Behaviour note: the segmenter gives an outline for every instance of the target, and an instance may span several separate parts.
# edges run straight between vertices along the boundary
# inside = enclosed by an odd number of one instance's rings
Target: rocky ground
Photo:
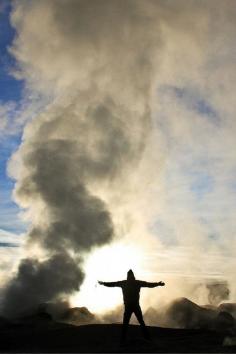
[[[158,311],[151,308],[144,314],[145,321],[151,325],[149,329],[151,336],[151,341],[143,340],[139,325],[129,325],[128,338],[126,345],[120,345],[120,337],[122,325],[119,323],[122,316],[122,309],[117,309],[117,311],[104,318],[98,318],[86,308],[66,308],[59,313],[54,306],[44,304],[26,314],[10,320],[0,316],[0,352],[35,353],[76,353],[81,352],[94,353],[143,353],[219,353],[236,353],[236,303],[225,303],[217,307],[211,306],[200,306],[185,298],[175,299],[168,307]],[[109,324],[106,322],[114,322]]]
[[[151,353],[164,352],[168,353],[172,352],[179,353],[189,352],[208,353],[236,352],[236,344],[226,332],[222,331],[213,331],[198,329],[173,329],[153,327],[149,327],[152,340],[149,342],[142,338],[139,326],[135,325],[130,325],[127,343],[124,347],[119,344],[120,340],[121,324],[99,324],[76,326],[48,321],[48,323],[41,324],[37,323],[13,324],[3,325],[0,331],[0,352],[7,352],[29,353],[44,352],[71,353],[82,352],[113,353],[134,352],[138,353],[147,352]]]

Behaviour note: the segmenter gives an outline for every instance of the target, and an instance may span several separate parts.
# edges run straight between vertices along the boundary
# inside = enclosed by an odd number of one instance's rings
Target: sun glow
[[[126,279],[127,271],[132,268],[137,276],[142,276],[142,252],[140,248],[122,243],[115,243],[108,246],[105,246],[92,252],[87,259],[84,265],[84,270],[86,275],[85,280],[81,288],[80,292],[71,298],[71,306],[86,306],[90,310],[94,312],[99,313],[115,308],[117,305],[122,304],[122,296],[121,289],[117,288],[108,288],[97,284],[98,280],[107,281],[114,281]]]

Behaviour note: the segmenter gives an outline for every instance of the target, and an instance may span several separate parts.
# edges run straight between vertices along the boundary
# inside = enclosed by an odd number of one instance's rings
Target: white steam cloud
[[[50,300],[55,300],[79,290],[84,278],[82,262],[84,254],[123,235],[126,241],[140,245],[148,255],[143,274],[151,278],[161,273],[170,283],[170,298],[176,295],[191,295],[192,284],[186,285],[185,279],[173,280],[177,276],[195,276],[199,278],[224,277],[233,285],[232,272],[234,262],[230,257],[235,249],[235,201],[230,184],[236,171],[235,148],[235,107],[233,94],[236,81],[233,54],[235,31],[234,18],[236,7],[233,0],[220,1],[104,0],[97,1],[75,0],[51,0],[31,1],[15,1],[11,18],[17,34],[11,50],[18,63],[14,75],[26,81],[26,92],[32,92],[35,97],[42,97],[43,102],[50,101],[42,112],[26,125],[22,143],[12,160],[9,169],[12,176],[16,179],[15,198],[20,206],[27,209],[27,216],[31,223],[26,242],[26,258],[21,261],[18,271],[6,289],[3,307],[7,313],[15,312],[19,303],[31,306]],[[206,259],[202,254],[206,249],[209,255]],[[31,256],[35,249],[38,260]]]

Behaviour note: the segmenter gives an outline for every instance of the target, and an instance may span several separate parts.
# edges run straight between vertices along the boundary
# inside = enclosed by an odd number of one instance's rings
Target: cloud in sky
[[[19,235],[9,232],[0,229],[0,231],[1,243],[2,247],[12,247],[10,246],[14,247],[18,245],[22,244],[22,239]],[[4,245],[5,243],[5,246]]]
[[[38,99],[31,101],[29,118],[36,117],[33,121],[26,124],[21,147],[12,160],[9,169],[11,175],[17,179],[15,197],[20,206],[28,208],[27,216],[32,224],[28,237],[47,249],[50,254],[58,251],[57,236],[63,244],[77,243],[84,251],[84,242],[77,230],[86,226],[76,224],[69,202],[62,206],[68,196],[83,195],[79,200],[75,198],[74,208],[83,208],[90,198],[94,198],[114,226],[114,234],[140,246],[149,254],[156,249],[158,261],[152,268],[149,263],[146,270],[153,274],[164,271],[166,264],[159,254],[169,255],[169,269],[173,272],[178,262],[180,274],[184,275],[186,268],[202,277],[213,273],[210,265],[214,264],[215,272],[232,282],[232,270],[235,265],[232,256],[235,249],[235,224],[234,211],[236,206],[234,182],[236,173],[235,144],[235,48],[234,41],[236,29],[234,18],[236,10],[234,0],[182,1],[115,0],[94,2],[80,1],[43,1],[31,3],[25,0],[16,3],[10,20],[18,33],[10,50],[18,64],[13,74],[18,78],[25,80],[26,94],[30,93]],[[209,266],[206,261],[192,262],[193,258],[207,250],[213,260]],[[76,225],[76,231],[69,228],[71,224]],[[21,109],[24,117],[27,109]],[[225,257],[229,260],[226,266]]]

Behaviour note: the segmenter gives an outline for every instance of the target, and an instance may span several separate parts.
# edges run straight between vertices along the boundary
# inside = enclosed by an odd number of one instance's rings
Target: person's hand
[[[161,281],[159,282],[159,286],[165,286],[165,283]]]

